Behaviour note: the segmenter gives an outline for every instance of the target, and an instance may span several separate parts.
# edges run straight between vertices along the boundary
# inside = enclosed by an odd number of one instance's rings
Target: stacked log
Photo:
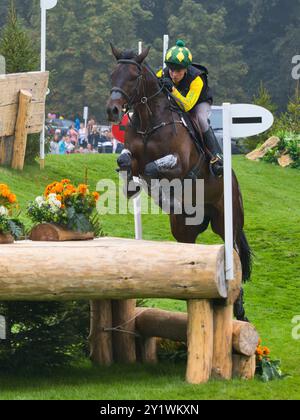
[[[211,350],[212,357],[212,371],[211,376],[215,378],[229,379],[233,376],[245,379],[252,379],[255,374],[256,359],[255,354],[259,339],[259,336],[255,328],[252,324],[240,321],[232,320],[232,306],[227,306],[213,305],[214,329],[213,350]],[[174,341],[187,343],[188,339],[188,314],[180,312],[171,312],[158,309],[148,308],[136,308],[136,330],[144,339],[154,337],[166,339]],[[201,327],[201,320],[197,321]],[[200,371],[204,367],[199,367]],[[230,323],[232,327],[230,330]]]

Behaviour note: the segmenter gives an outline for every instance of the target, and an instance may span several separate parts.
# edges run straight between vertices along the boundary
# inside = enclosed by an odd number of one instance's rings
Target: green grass
[[[264,163],[252,163],[241,157],[234,157],[234,166],[240,182],[244,197],[246,218],[246,234],[255,254],[252,282],[245,286],[247,314],[258,329],[263,340],[272,350],[272,357],[281,359],[284,372],[292,375],[285,380],[264,384],[256,380],[252,382],[233,381],[228,383],[213,381],[204,386],[190,386],[184,383],[184,365],[161,364],[156,367],[139,366],[134,367],[115,366],[109,369],[91,367],[88,361],[74,368],[55,370],[50,374],[45,375],[33,373],[25,377],[20,374],[6,376],[0,373],[0,399],[180,399],[300,399],[300,341],[295,341],[292,337],[292,318],[300,312],[300,171],[277,167]],[[55,180],[68,177],[74,182],[82,182],[85,178],[85,168],[88,168],[89,183],[93,189],[101,178],[111,178],[117,180],[115,156],[48,156],[45,171],[41,172],[38,167],[29,167],[22,173],[0,168],[0,183],[8,183],[18,196],[23,209],[27,201],[42,193],[45,185]],[[156,240],[172,240],[167,215],[144,215],[143,220],[144,238]],[[134,221],[132,215],[107,215],[102,217],[104,232],[111,236],[134,237]],[[168,300],[156,300],[151,302],[154,306],[174,310],[185,310],[185,303]],[[208,231],[199,238],[201,243],[219,243],[220,239]]]

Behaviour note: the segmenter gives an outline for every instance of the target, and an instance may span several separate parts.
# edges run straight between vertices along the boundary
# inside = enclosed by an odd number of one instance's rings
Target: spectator
[[[61,155],[65,155],[66,153],[67,148],[66,147],[65,136],[63,136],[61,140],[60,140],[58,144],[59,146],[59,154]]]
[[[92,131],[89,135],[88,140],[88,145],[89,143],[92,147],[92,149],[94,149],[98,150],[98,144],[100,140],[100,135],[98,131],[96,126],[94,126]]]
[[[79,132],[81,126],[80,121],[81,120],[77,117],[75,121],[75,129]]]
[[[50,142],[50,154],[53,155],[58,155],[59,153],[59,145],[60,137],[57,135],[55,135],[53,139]]]
[[[70,136],[66,136],[65,139],[66,149],[66,153],[69,154],[74,153],[75,149],[75,146],[73,142],[72,141]]]
[[[78,134],[77,129],[76,131],[74,125],[72,125],[70,129],[68,134],[70,138],[71,143],[75,146],[79,145],[78,144]]]
[[[97,124],[96,123],[94,119],[90,119],[88,122],[87,127],[89,136],[93,131],[93,127]]]

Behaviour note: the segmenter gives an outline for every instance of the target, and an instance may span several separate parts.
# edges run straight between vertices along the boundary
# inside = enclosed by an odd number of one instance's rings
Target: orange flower
[[[63,192],[64,186],[62,183],[57,183],[55,186],[54,191],[55,189],[55,193],[59,194]]]
[[[65,179],[60,182],[65,185],[66,184],[70,184],[71,182],[69,179]]]
[[[62,200],[62,196],[60,195],[58,195],[56,196],[57,200],[61,202]]]
[[[260,347],[262,346],[259,346],[256,351],[256,355],[261,356],[263,356],[264,353],[262,348]]]
[[[10,193],[8,197],[9,202],[12,204],[16,203],[17,199],[16,200],[16,195],[11,193]]]
[[[269,348],[267,347],[263,347],[263,353],[265,356],[269,356],[271,352]]]
[[[100,194],[97,192],[93,192],[93,194],[92,194],[96,202],[97,201],[98,201],[100,197]]]
[[[262,340],[259,338],[258,346],[260,346],[262,344]]]
[[[88,186],[84,184],[80,184],[78,187],[77,191],[78,189],[78,191],[81,195],[85,195],[88,191]]]
[[[11,194],[9,189],[5,184],[1,184],[0,187],[0,195],[2,195],[2,197],[7,198],[8,198],[10,194]]]

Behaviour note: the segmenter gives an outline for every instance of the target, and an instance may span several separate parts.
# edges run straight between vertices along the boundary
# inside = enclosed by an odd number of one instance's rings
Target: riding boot
[[[212,155],[212,158],[210,162],[210,166],[213,174],[218,177],[223,177],[223,159],[222,150],[219,144],[214,132],[212,128],[210,127],[208,131],[203,134],[205,143]]]

